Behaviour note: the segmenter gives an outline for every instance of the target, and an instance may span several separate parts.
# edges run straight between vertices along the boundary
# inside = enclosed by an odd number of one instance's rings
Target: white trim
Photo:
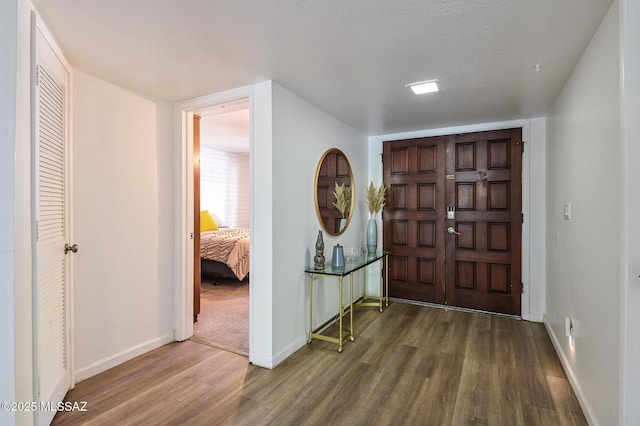
[[[177,108],[178,123],[175,127],[179,133],[178,139],[182,142],[178,145],[180,152],[176,157],[179,161],[176,180],[180,184],[176,190],[176,218],[180,218],[176,223],[176,233],[175,240],[179,245],[176,255],[176,299],[176,340],[180,341],[188,339],[193,333],[193,322],[184,319],[193,316],[193,289],[186,283],[193,282],[193,262],[188,262],[188,259],[193,257],[192,239],[188,237],[193,226],[193,179],[185,168],[187,164],[192,164],[192,157],[193,147],[189,151],[188,140],[192,145],[193,115]],[[188,189],[191,188],[191,196]]]
[[[640,9],[638,2],[633,0],[621,0],[619,12],[620,68],[620,149],[621,225],[621,251],[620,326],[619,412],[619,422],[624,425],[638,424],[640,420],[640,407],[637,402],[640,394],[640,368],[637,361],[640,354],[640,334],[637,330],[640,301],[640,227],[637,219],[640,212],[640,190],[636,184],[639,174],[635,165],[640,150],[637,138],[640,125],[637,119],[640,109],[640,59],[637,54],[640,43],[640,30],[637,25]]]
[[[150,340],[95,362],[75,372],[77,381],[81,381],[94,376],[108,370],[134,358],[172,342],[175,341],[174,335],[171,333]]]
[[[624,424],[631,411],[629,407],[629,380],[626,376],[626,372],[631,368],[632,362],[629,357],[629,346],[628,342],[629,330],[629,307],[627,303],[631,282],[631,278],[629,266],[629,240],[628,236],[629,228],[629,179],[630,173],[628,159],[630,148],[629,130],[631,123],[628,116],[630,110],[625,106],[628,101],[624,90],[626,82],[625,75],[625,61],[628,48],[628,34],[631,26],[627,18],[627,10],[632,2],[621,0],[619,10],[619,34],[620,42],[619,49],[620,71],[620,192],[620,209],[622,213],[620,229],[621,245],[620,267],[621,271],[620,296],[620,347],[619,354],[620,362],[618,374],[619,378],[619,400],[618,405],[620,424]]]
[[[272,365],[266,368],[272,368],[276,366],[282,362],[287,358],[305,346],[308,338],[307,333],[292,342],[288,345],[281,351],[273,356]]]
[[[71,66],[65,57],[62,51],[59,47],[55,39],[52,34],[49,30],[45,23],[40,16],[36,10],[32,10],[32,15],[37,21],[37,25],[38,29],[42,34],[44,38],[49,44],[53,52],[57,58],[61,62],[67,73],[71,74]]]
[[[193,215],[193,127],[193,113],[211,106],[241,98],[249,98],[251,120],[250,131],[250,165],[253,175],[253,143],[254,139],[253,120],[254,107],[253,102],[253,89],[251,85],[240,88],[184,101],[176,104],[176,139],[180,140],[179,153],[176,157],[179,162],[176,166],[176,180],[179,184],[176,190],[176,202],[177,206],[176,219],[176,241],[180,242],[176,255],[176,340],[181,341],[187,339],[193,335],[193,254],[193,241],[189,236],[194,226]],[[249,298],[249,360],[255,364],[266,366],[271,365],[271,358],[262,356],[253,352],[253,326],[254,293],[250,289]],[[253,276],[254,254],[254,238],[250,242],[250,276]],[[250,191],[253,195],[253,178]],[[250,228],[253,236],[253,219]]]
[[[523,317],[523,320],[534,322],[543,323],[544,321],[544,314],[529,314],[527,319]]]
[[[75,221],[74,208],[74,150],[75,148],[73,126],[73,96],[74,90],[73,77],[73,69],[69,68],[69,91],[68,108],[69,112],[68,121],[68,135],[69,139],[68,150],[68,159],[69,163],[68,172],[68,194],[69,210],[68,215],[70,225],[68,231],[69,244],[75,244],[75,240],[74,225]],[[69,321],[68,344],[69,349],[68,356],[68,366],[70,373],[70,389],[74,388],[76,383],[75,372],[75,352],[76,348],[75,341],[75,287],[74,272],[75,256],[71,255],[69,259],[69,277],[68,286],[69,306],[68,317]]]
[[[541,322],[544,308],[539,312],[532,312],[531,305],[531,293],[533,289],[540,294],[541,302],[544,306],[544,278],[533,283],[531,279],[531,265],[537,246],[533,240],[542,239],[542,246],[544,246],[544,235],[537,235],[530,232],[532,209],[531,198],[536,195],[531,192],[531,183],[532,166],[531,161],[533,145],[538,150],[542,149],[544,154],[544,131],[538,132],[533,132],[531,127],[538,126],[544,127],[544,119],[528,119],[476,124],[418,131],[373,136],[369,138],[370,160],[369,179],[375,182],[382,182],[382,164],[375,159],[382,153],[382,142],[386,140],[394,140],[436,136],[522,127],[522,140],[526,142],[522,162],[522,211],[524,215],[524,221],[522,227],[522,271],[522,280],[524,289],[521,300],[521,316],[523,320]],[[544,268],[544,252],[539,259],[536,259],[536,267]],[[544,221],[544,216],[535,219]],[[543,165],[535,164],[537,169]],[[541,189],[544,191],[544,184]]]
[[[570,364],[563,351],[556,334],[555,334],[551,325],[548,321],[548,318],[544,314],[544,324],[548,334],[550,337],[555,350],[560,360],[566,375],[587,420],[590,425],[597,425],[598,423],[593,411],[572,369]]]

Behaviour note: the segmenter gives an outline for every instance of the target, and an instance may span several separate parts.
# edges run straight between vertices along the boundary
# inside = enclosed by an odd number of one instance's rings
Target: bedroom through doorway
[[[251,203],[250,156],[250,110],[248,97],[208,107],[194,115],[194,226],[201,231],[194,236],[194,320],[192,340],[244,355],[249,356],[249,263]]]

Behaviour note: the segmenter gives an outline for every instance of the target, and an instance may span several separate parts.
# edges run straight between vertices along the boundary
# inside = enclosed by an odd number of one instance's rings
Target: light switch
[[[571,220],[571,203],[565,203],[564,205],[563,212],[563,216],[565,220]]]

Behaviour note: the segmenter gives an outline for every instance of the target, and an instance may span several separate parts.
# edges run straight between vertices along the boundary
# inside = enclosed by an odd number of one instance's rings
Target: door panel
[[[445,182],[447,204],[455,206],[456,214],[455,220],[446,220],[447,227],[452,226],[459,234],[447,234],[446,252],[447,266],[446,299],[448,305],[512,314],[520,314],[521,286],[520,274],[521,226],[521,128],[497,131],[455,135],[447,139],[447,178]]]
[[[520,314],[521,198],[521,129],[504,130],[386,142],[383,144],[384,164],[384,182],[389,194],[383,216],[384,236],[384,248],[392,252],[390,263],[390,295],[395,297],[512,314]],[[447,206],[455,208],[455,219],[446,219]],[[456,233],[445,232],[451,226]]]
[[[384,181],[389,193],[383,216],[383,241],[385,250],[391,250],[389,283],[390,293],[397,297],[426,301],[436,303],[444,303],[444,253],[437,248],[444,243],[443,221],[444,189],[438,182],[444,180],[444,151],[443,138],[437,137],[398,141],[392,144],[385,143],[384,148],[385,165],[384,170]]]
[[[71,256],[65,250],[65,244],[70,242],[69,199],[69,143],[68,120],[69,74],[43,35],[39,22],[34,18],[35,34],[35,60],[33,98],[34,103],[33,188],[35,239],[34,244],[34,283],[35,319],[34,323],[35,379],[35,401],[56,403],[62,401],[71,384],[69,312]],[[50,424],[56,411],[36,410],[35,424]]]

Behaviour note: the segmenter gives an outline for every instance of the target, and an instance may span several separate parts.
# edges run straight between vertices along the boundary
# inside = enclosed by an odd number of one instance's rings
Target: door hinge
[[[190,239],[193,240],[194,238],[194,233],[192,233],[194,232],[190,233]]]
[[[524,223],[524,213],[521,213],[521,223]]]
[[[380,153],[381,162],[383,163],[384,161],[384,154],[382,153]]]
[[[526,141],[519,141],[521,142],[516,142],[516,144],[521,146],[521,153],[524,153],[524,149]]]
[[[524,294],[524,284],[525,283],[521,282],[521,294]]]

